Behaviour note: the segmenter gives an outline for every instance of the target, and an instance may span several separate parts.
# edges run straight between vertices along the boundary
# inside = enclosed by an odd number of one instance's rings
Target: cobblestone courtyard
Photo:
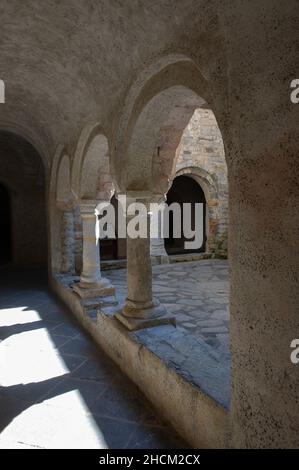
[[[159,299],[176,318],[177,327],[183,329],[188,333],[203,338],[205,342],[225,356],[229,355],[229,332],[228,281],[228,264],[226,260],[202,260],[200,261],[159,265],[153,267],[153,288],[155,297]],[[105,275],[109,278],[115,286],[121,302],[126,295],[126,269],[105,271]]]

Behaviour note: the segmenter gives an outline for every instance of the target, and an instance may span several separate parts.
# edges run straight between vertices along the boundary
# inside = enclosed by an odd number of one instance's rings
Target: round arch
[[[71,185],[71,161],[65,148],[63,145],[58,145],[56,149],[51,168],[49,190],[51,201],[57,203],[57,201],[67,201],[71,199],[72,190]]]
[[[112,154],[112,163],[113,173],[122,190],[133,189],[138,189],[138,179],[132,172],[132,159],[139,159],[141,167],[137,172],[143,175],[143,181],[139,181],[139,185],[144,187],[147,179],[151,178],[153,164],[153,173],[169,175],[172,164],[164,158],[164,165],[159,161],[165,147],[165,142],[169,142],[169,137],[165,131],[169,125],[168,119],[174,118],[174,109],[177,113],[176,133],[172,135],[172,139],[178,146],[183,130],[193,114],[195,108],[203,105],[210,97],[207,80],[203,76],[194,62],[189,58],[181,54],[173,54],[160,59],[140,74],[128,93],[121,115]],[[120,173],[119,169],[124,168],[124,155],[126,160],[125,165],[130,167],[125,172]],[[165,186],[158,183],[155,192],[161,191],[161,186]],[[145,160],[152,159],[152,165],[146,165]],[[172,162],[175,157],[175,151],[172,147]],[[170,153],[169,147],[166,153]]]
[[[184,175],[188,176],[196,181],[202,189],[204,193],[205,197],[207,210],[206,211],[206,233],[207,237],[206,242],[206,251],[213,251],[215,247],[217,232],[219,221],[219,213],[218,209],[219,203],[219,195],[217,185],[212,175],[205,170],[199,167],[186,167],[177,171],[173,177],[172,182],[176,177]]]
[[[83,199],[101,199],[110,198],[114,190],[110,170],[110,156],[108,140],[101,125],[97,123],[87,125],[82,131],[80,136],[78,142],[74,156],[71,175],[71,187],[74,194],[78,200]]]
[[[10,132],[11,133],[19,136],[26,141],[31,144],[33,148],[37,151],[43,164],[45,175],[46,183],[48,183],[48,178],[50,175],[50,166],[51,156],[47,147],[38,136],[33,135],[33,134],[28,128],[21,125],[5,121],[0,121],[0,131]]]
[[[71,188],[71,162],[67,152],[63,145],[58,145],[52,162],[49,191],[49,206],[50,228],[49,265],[52,273],[59,272],[61,268],[62,258],[62,238],[63,210],[72,210],[74,204],[74,200]]]
[[[187,175],[196,180],[203,190],[207,201],[210,200],[218,199],[218,191],[216,182],[211,174],[205,170],[199,167],[192,166],[188,166],[181,169],[176,172],[172,180],[178,176]]]
[[[166,201],[168,205],[177,204],[181,207],[181,213],[180,217],[181,223],[181,233],[180,237],[174,237],[173,233],[175,228],[172,211],[170,212],[169,229],[169,237],[165,239],[165,247],[168,254],[177,254],[197,252],[205,252],[207,239],[206,234],[206,196],[200,184],[193,177],[190,181],[189,175],[182,174],[177,176],[173,179],[172,184],[167,194]],[[186,203],[190,204],[189,205],[192,229],[193,231],[196,227],[197,233],[200,226],[202,230],[201,237],[202,242],[201,246],[196,246],[190,251],[185,248],[185,242],[189,240],[185,236],[185,232],[182,232],[185,214],[183,210],[183,205]],[[203,204],[203,218],[202,223],[197,218],[196,204],[199,203]]]

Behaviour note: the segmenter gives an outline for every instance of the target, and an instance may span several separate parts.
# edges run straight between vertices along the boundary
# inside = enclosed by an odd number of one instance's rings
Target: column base
[[[126,306],[121,311],[116,313],[115,316],[129,331],[131,331],[148,328],[160,325],[169,324],[175,325],[175,317],[169,313],[163,305],[159,304],[154,304],[151,308],[137,309]]]
[[[151,255],[151,258],[152,266],[155,265],[168,264],[170,263],[168,255]]]
[[[102,277],[101,282],[97,283],[86,283],[81,281],[77,284],[73,286],[73,290],[83,299],[87,299],[99,297],[115,296],[115,287],[106,279]]]

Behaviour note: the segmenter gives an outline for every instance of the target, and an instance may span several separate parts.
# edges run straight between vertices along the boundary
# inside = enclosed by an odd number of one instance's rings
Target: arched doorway
[[[47,262],[46,202],[45,197],[45,169],[41,157],[32,144],[19,135],[6,131],[0,131],[0,180],[6,185],[0,184],[0,252],[1,264],[6,264],[11,261],[15,266],[24,267],[39,267],[46,268]],[[12,194],[6,188],[12,188]]]
[[[101,259],[104,260],[115,260],[119,258],[118,245],[118,203],[117,199],[114,194],[109,202],[114,206],[116,221],[115,219],[116,224],[114,230],[115,228],[115,233],[116,237],[115,239],[111,238],[102,238],[101,241],[100,245]]]
[[[4,185],[0,183],[0,265],[4,265],[8,264],[11,260],[12,253],[11,244],[11,206],[10,195],[8,189]]]
[[[203,241],[202,246],[194,250],[185,250],[184,243],[189,240],[184,235],[182,230],[180,238],[175,238],[174,235],[173,215],[170,210],[169,225],[169,237],[165,239],[165,247],[168,254],[177,254],[195,252],[204,252],[206,245],[206,201],[204,193],[200,185],[192,178],[188,176],[182,175],[175,178],[171,187],[167,194],[167,200],[166,198],[167,205],[171,205],[173,203],[178,203],[183,209],[183,203],[191,203],[191,229],[195,230],[195,203],[203,203],[203,222],[202,227],[203,233],[202,239]],[[183,227],[183,210],[181,210],[181,227]]]

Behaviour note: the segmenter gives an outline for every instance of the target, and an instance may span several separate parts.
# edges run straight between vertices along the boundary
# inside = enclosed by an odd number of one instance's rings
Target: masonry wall
[[[200,108],[195,110],[194,114],[184,132],[181,140],[174,175],[187,169],[191,171],[189,175],[197,180],[204,190],[208,206],[210,211],[209,218],[209,229],[214,233],[210,234],[213,241],[210,245],[210,250],[217,256],[227,256],[228,208],[228,191],[227,168],[222,137],[217,122],[213,113],[210,109]]]

